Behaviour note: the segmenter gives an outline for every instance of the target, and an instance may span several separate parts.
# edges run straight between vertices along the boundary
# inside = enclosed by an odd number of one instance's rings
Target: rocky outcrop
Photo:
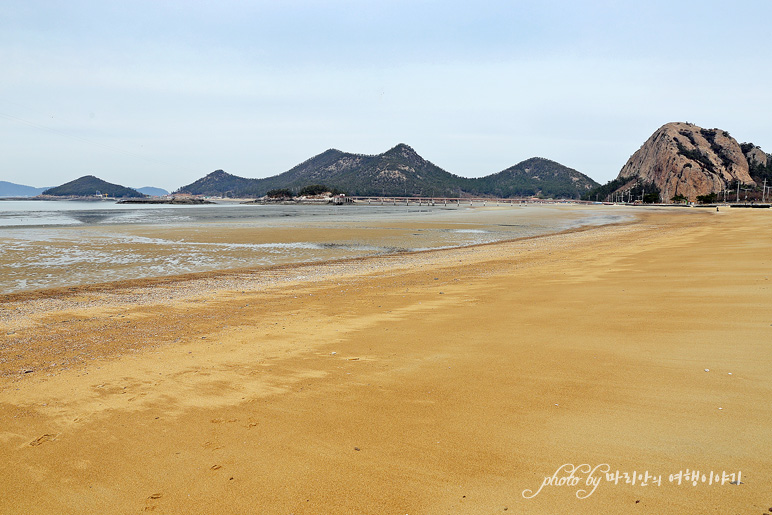
[[[768,156],[761,148],[751,144],[744,144],[740,146],[743,148],[746,159],[751,169],[755,167],[767,167],[768,163]]]
[[[750,185],[755,184],[749,174],[748,160],[737,141],[725,131],[718,129],[704,129],[693,124],[676,122],[666,124],[657,130],[627,162],[620,171],[618,178],[626,181],[622,189],[637,181],[655,185],[660,191],[662,201],[668,202],[673,196],[682,195],[693,202],[697,196],[723,191],[738,180],[743,184]]]

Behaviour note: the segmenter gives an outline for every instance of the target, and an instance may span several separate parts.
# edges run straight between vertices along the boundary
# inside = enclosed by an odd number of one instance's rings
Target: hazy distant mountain
[[[376,155],[351,154],[331,148],[281,174],[263,179],[250,179],[234,176],[218,170],[191,184],[180,188],[178,192],[198,195],[259,197],[271,190],[286,189],[297,191],[306,186],[320,184],[346,192],[350,195],[427,196],[457,197],[467,195],[494,195],[503,197],[542,194],[546,196],[577,198],[586,190],[598,185],[592,179],[576,171],[546,159],[534,158],[499,173],[479,179],[470,179],[451,174],[423,158],[407,145],[400,144],[384,153]]]
[[[139,192],[149,196],[162,196],[170,194],[167,190],[161,188],[146,186],[147,187],[135,188]]]
[[[88,175],[54,188],[43,191],[43,195],[60,196],[93,196],[100,193],[111,197],[143,197],[146,196],[136,190],[115,184],[109,183],[94,176]]]
[[[32,197],[41,194],[46,188],[37,188],[29,186],[17,184],[5,181],[0,181],[0,197]]]
[[[595,180],[573,169],[556,162],[538,157],[534,157],[519,163],[498,173],[474,180],[474,188],[478,192],[504,198],[510,197],[539,195],[552,198],[578,198],[599,185]]]

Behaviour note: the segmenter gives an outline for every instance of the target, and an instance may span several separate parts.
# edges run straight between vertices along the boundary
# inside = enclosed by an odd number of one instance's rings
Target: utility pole
[[[767,180],[765,177],[764,181],[762,197],[762,203],[766,202],[765,201],[766,195],[766,184]]]
[[[736,203],[740,204],[739,203],[739,193],[740,187],[739,178],[737,181],[737,192]]]

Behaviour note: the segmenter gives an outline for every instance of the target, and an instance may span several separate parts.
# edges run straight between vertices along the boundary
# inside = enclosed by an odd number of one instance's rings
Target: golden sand
[[[0,512],[5,513],[444,513],[760,513],[772,507],[772,416],[769,371],[772,355],[772,212],[728,209],[719,213],[695,210],[640,211],[635,223],[483,246],[315,265],[213,274],[6,298],[0,306]],[[565,464],[608,465],[611,472],[661,475],[661,485],[602,481],[587,499],[576,498],[583,486],[546,486],[530,500],[523,497]],[[685,469],[742,474],[742,484],[672,483],[669,476]]]

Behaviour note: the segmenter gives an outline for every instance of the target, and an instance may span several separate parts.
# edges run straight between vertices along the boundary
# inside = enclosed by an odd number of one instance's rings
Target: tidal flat
[[[442,248],[459,247],[549,233],[580,226],[619,222],[627,216],[614,209],[568,209],[564,206],[521,205],[493,207],[445,206],[326,206],[240,205],[232,203],[197,206],[139,206],[97,202],[53,201],[0,201],[0,294],[219,270],[266,267],[306,262],[314,262]]]

